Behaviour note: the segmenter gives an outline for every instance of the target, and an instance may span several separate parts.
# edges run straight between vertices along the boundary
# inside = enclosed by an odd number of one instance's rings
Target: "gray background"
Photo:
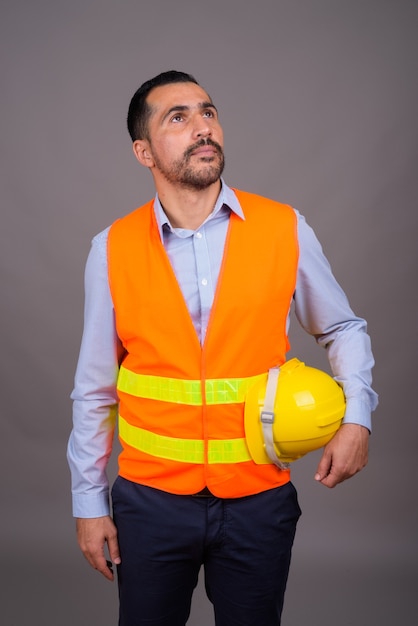
[[[76,1],[2,2],[0,42],[1,82],[1,244],[0,249],[2,337],[1,380],[2,398],[1,441],[1,622],[7,626],[116,624],[116,588],[88,568],[75,543],[65,451],[70,425],[70,394],[82,327],[83,269],[92,235],[145,201],[152,195],[151,176],[134,161],[124,120],[130,97],[140,83],[166,68],[193,72],[217,103],[225,132],[227,164],[225,175],[228,183],[290,203],[303,212],[314,227],[355,311],[368,319],[376,357],[375,384],[381,404],[375,416],[369,468],[332,492],[313,482],[317,453],[295,463],[293,476],[304,512],[296,543],[283,622],[285,626],[415,625],[418,605],[416,353],[417,347],[417,162],[418,142],[417,33],[418,3],[414,0],[231,0]],[[294,325],[292,352],[314,366],[327,367],[323,352]],[[213,625],[211,609],[200,584],[194,600],[191,626]]]

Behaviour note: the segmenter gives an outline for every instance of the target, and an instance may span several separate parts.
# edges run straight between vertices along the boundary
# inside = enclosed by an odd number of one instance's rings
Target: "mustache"
[[[186,158],[188,158],[194,151],[195,150],[206,145],[209,145],[215,148],[219,155],[223,156],[223,151],[221,145],[216,142],[210,138],[204,139],[203,138],[191,146],[185,151],[184,156]]]

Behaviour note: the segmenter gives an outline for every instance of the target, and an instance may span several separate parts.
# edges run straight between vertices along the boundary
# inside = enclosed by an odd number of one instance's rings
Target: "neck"
[[[220,192],[221,184],[219,180],[203,190],[195,190],[169,185],[156,185],[157,192],[161,203],[168,218],[173,227],[195,230],[203,223],[213,210]]]

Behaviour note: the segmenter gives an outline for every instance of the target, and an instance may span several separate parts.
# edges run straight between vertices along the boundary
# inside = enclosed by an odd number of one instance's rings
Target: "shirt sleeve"
[[[374,361],[366,321],[354,314],[343,290],[335,278],[318,240],[313,231],[306,222],[303,216],[296,212],[298,219],[299,261],[296,289],[294,297],[295,313],[299,322],[308,333],[314,336],[318,344],[326,349],[332,373],[336,380],[342,385],[346,399],[346,410],[343,422],[359,424],[366,427],[371,431],[371,412],[377,407],[377,395],[371,387]]]
[[[93,239],[85,270],[85,295],[84,328],[75,378],[75,384],[71,396],[73,403],[73,427],[68,443],[67,456],[71,472],[73,501],[73,513],[75,517],[99,517],[109,514],[109,487],[106,471],[106,466],[111,453],[117,410],[116,384],[120,360],[124,352],[116,332],[113,305],[109,288],[107,266],[107,229]]]

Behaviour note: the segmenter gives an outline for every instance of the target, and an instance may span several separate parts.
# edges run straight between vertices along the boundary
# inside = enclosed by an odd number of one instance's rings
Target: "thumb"
[[[330,472],[332,463],[332,456],[324,450],[316,471],[314,478],[316,481],[320,482],[328,476]]]
[[[117,535],[113,535],[107,538],[108,545],[108,549],[109,553],[111,559],[114,564],[119,565],[121,562],[119,547],[117,537]]]

